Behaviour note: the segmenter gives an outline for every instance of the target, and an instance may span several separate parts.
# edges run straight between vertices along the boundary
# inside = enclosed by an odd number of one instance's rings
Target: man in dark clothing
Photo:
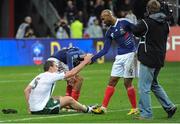
[[[157,78],[161,68],[162,67],[164,66],[164,63],[166,51],[166,47],[167,39],[169,31],[169,27],[167,21],[165,20],[166,16],[166,15],[161,12],[160,11],[160,3],[156,0],[150,0],[147,5],[148,16],[146,19],[142,20],[137,24],[133,30],[134,35],[140,37],[142,37],[140,43],[139,42],[138,54],[138,58],[140,62],[139,82],[138,85],[140,97],[139,103],[140,115],[137,119],[151,119],[152,117],[152,110],[151,103],[150,90],[154,93],[156,97],[168,115],[168,118],[171,118],[174,114],[177,108],[170,100],[167,95],[163,88],[158,84]]]

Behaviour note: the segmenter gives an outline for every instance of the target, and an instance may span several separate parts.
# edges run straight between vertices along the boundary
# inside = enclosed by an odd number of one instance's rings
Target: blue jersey
[[[86,54],[81,50],[78,48],[73,47],[71,48],[63,49],[53,54],[51,57],[53,57],[59,60],[65,64],[67,64],[69,68],[70,69],[71,69],[79,64],[81,60],[82,61],[83,60],[82,55]]]
[[[120,55],[136,51],[135,42],[134,36],[133,35],[131,31],[134,25],[129,19],[121,18],[123,19],[117,19],[117,20],[115,24],[116,25],[110,26],[105,35],[105,37],[104,48],[98,53],[91,58],[92,62],[97,61],[95,60],[101,57],[107,53],[110,48],[112,41],[114,41],[116,42],[118,46],[117,50],[117,54]]]

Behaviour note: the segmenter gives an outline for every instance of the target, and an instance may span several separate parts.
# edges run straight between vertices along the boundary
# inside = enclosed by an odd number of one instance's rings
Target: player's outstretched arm
[[[83,61],[77,66],[71,70],[65,73],[65,78],[69,78],[75,75],[79,72],[80,72],[80,70],[86,66],[91,60],[92,56],[92,54],[88,54],[84,57],[84,61]]]
[[[28,100],[29,102],[29,96],[32,88],[29,84],[25,89],[24,91],[26,103],[27,105],[27,109],[28,113],[30,113],[29,104]]]

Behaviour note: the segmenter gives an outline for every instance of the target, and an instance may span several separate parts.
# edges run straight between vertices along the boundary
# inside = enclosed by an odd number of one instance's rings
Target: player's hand
[[[91,58],[94,56],[91,54],[86,54],[86,56],[84,58],[84,62],[87,64],[91,63]]]

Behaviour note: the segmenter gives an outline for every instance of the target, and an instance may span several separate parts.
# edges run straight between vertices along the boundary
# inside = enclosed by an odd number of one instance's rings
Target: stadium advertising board
[[[0,39],[0,66],[11,66],[28,65],[32,65],[36,64],[37,65],[41,64],[51,55],[55,52],[61,49],[69,47],[78,47],[87,53],[91,53],[95,54],[96,53],[101,49],[103,48],[104,44],[103,40],[101,39],[66,39],[62,40],[54,39],[20,39],[22,40],[16,39]],[[104,57],[98,60],[98,63],[103,63],[105,59],[106,60],[111,60],[112,58],[112,53],[115,53],[111,51]]]
[[[51,55],[55,52],[61,49],[69,47],[78,47],[83,50],[87,53],[91,53],[95,54],[96,53],[104,47],[104,43],[103,39],[66,39],[62,40],[56,39],[8,39],[0,39],[0,66],[11,66],[32,65],[38,65],[44,63],[45,60]],[[167,45],[167,50],[166,61],[179,61],[180,63],[180,28],[178,27],[171,27]],[[114,42],[113,42],[111,47],[109,51],[105,56],[100,58],[97,62],[100,63],[104,63],[104,61],[114,60],[114,58],[116,54],[116,48],[117,48]]]
[[[167,48],[166,61],[173,61],[171,62],[176,61],[180,61],[180,27],[178,26],[176,27],[172,27],[171,26],[169,35],[168,39]]]

